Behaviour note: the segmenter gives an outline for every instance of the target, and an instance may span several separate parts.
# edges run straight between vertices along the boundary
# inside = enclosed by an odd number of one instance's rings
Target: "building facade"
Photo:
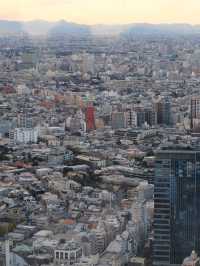
[[[90,131],[95,130],[95,108],[92,106],[88,106],[86,109],[86,115],[85,113],[86,121],[86,127],[87,131]]]
[[[38,129],[36,128],[31,129],[27,128],[17,128],[13,130],[11,130],[9,135],[10,139],[10,144],[24,144],[33,143],[37,143],[38,137],[39,136]]]
[[[161,150],[157,152],[156,168],[155,175],[154,204],[154,250],[153,254],[154,258],[154,266],[181,265],[184,258],[188,256],[188,251],[195,249],[199,254],[200,250],[200,150],[189,149],[178,147],[173,147],[165,150]]]
[[[154,110],[156,114],[156,121],[158,125],[168,125],[168,127],[171,123],[171,103],[169,98],[159,98],[154,104]]]
[[[56,248],[54,252],[54,265],[59,265],[57,266],[66,265],[74,265],[74,263],[79,262],[79,261],[82,257],[83,253],[82,248],[79,244],[79,243],[72,241],[68,241],[68,242],[61,244],[59,244]]]
[[[200,97],[196,97],[191,99],[191,113],[190,117],[191,121],[191,130],[194,132],[200,132]]]

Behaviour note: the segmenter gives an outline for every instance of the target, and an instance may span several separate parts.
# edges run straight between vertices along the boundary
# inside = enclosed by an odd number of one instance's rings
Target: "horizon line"
[[[200,26],[200,22],[197,24],[193,24],[189,22],[159,22],[161,23],[155,22],[138,22],[120,23],[93,23],[95,24],[82,23],[73,21],[69,21],[65,19],[62,18],[57,20],[36,19],[25,20],[15,19],[0,18],[0,21],[17,22],[26,23],[30,22],[41,21],[51,23],[56,23],[62,21],[66,21],[64,22],[71,23],[80,25],[93,26],[126,26],[136,24],[136,25],[139,24],[156,25],[181,25],[196,26]]]

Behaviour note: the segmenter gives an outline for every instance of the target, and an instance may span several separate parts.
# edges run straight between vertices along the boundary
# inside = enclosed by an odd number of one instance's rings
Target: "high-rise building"
[[[169,147],[157,151],[156,167],[155,172],[154,207],[154,249],[153,253],[154,261],[153,265],[158,266],[181,265],[184,258],[188,256],[188,252],[194,249],[199,255],[200,251],[200,150],[196,150],[192,148],[186,148],[179,146],[174,147]]]
[[[155,111],[154,111],[150,108],[145,108],[145,122],[150,126],[151,126],[155,125],[156,121],[156,116]]]
[[[136,126],[138,127],[142,127],[145,123],[145,116],[144,107],[139,105],[140,106],[136,106],[135,105],[134,110],[136,113],[136,122],[137,122]]]
[[[139,110],[141,111],[137,111],[137,125],[138,127],[142,127],[145,123],[145,114],[144,110]]]
[[[154,109],[156,114],[156,122],[158,125],[163,123],[163,117],[162,104],[160,100],[156,100],[158,101],[155,101],[154,105]]]
[[[127,124],[126,119],[126,113],[124,112],[113,112],[111,116],[111,121],[113,130],[114,129],[119,129],[126,128]]]
[[[85,113],[86,121],[86,127],[87,131],[90,131],[95,130],[95,109],[94,107],[90,105],[90,107],[89,105],[86,109],[86,115]]]
[[[128,109],[126,112],[127,123],[127,127],[133,128],[137,127],[137,113],[131,109]]]
[[[136,114],[136,125],[137,127],[141,127],[145,124],[152,126],[156,124],[156,112],[152,109],[154,108],[148,107],[138,106],[134,108],[134,110]]]
[[[200,97],[195,97],[191,99],[191,128],[193,132],[200,132]]]
[[[18,114],[17,119],[17,127],[22,128],[32,128],[33,126],[33,118],[30,116],[32,115],[30,115],[25,112],[22,112]]]
[[[170,125],[171,123],[171,103],[169,98],[159,98],[154,104],[154,110],[156,114],[157,121],[156,121],[158,125]]]

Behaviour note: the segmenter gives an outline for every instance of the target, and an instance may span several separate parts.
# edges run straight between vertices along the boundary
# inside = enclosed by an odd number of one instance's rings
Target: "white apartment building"
[[[37,128],[16,128],[10,132],[10,143],[13,144],[22,144],[35,143],[37,142],[39,133]]]

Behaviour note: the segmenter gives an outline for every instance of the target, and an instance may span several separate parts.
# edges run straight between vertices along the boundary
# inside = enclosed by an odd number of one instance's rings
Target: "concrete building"
[[[54,252],[54,264],[59,266],[64,265],[72,265],[75,263],[79,262],[83,255],[83,251],[82,248],[79,243],[76,242],[72,240],[67,242],[63,241],[65,243],[59,243]]]
[[[113,112],[111,116],[111,120],[112,126],[113,129],[117,129],[126,128],[127,124],[126,118],[126,114],[123,112]]]
[[[33,143],[37,143],[39,133],[37,128],[32,129],[26,128],[17,128],[10,132],[10,143],[13,144],[24,144]]]

